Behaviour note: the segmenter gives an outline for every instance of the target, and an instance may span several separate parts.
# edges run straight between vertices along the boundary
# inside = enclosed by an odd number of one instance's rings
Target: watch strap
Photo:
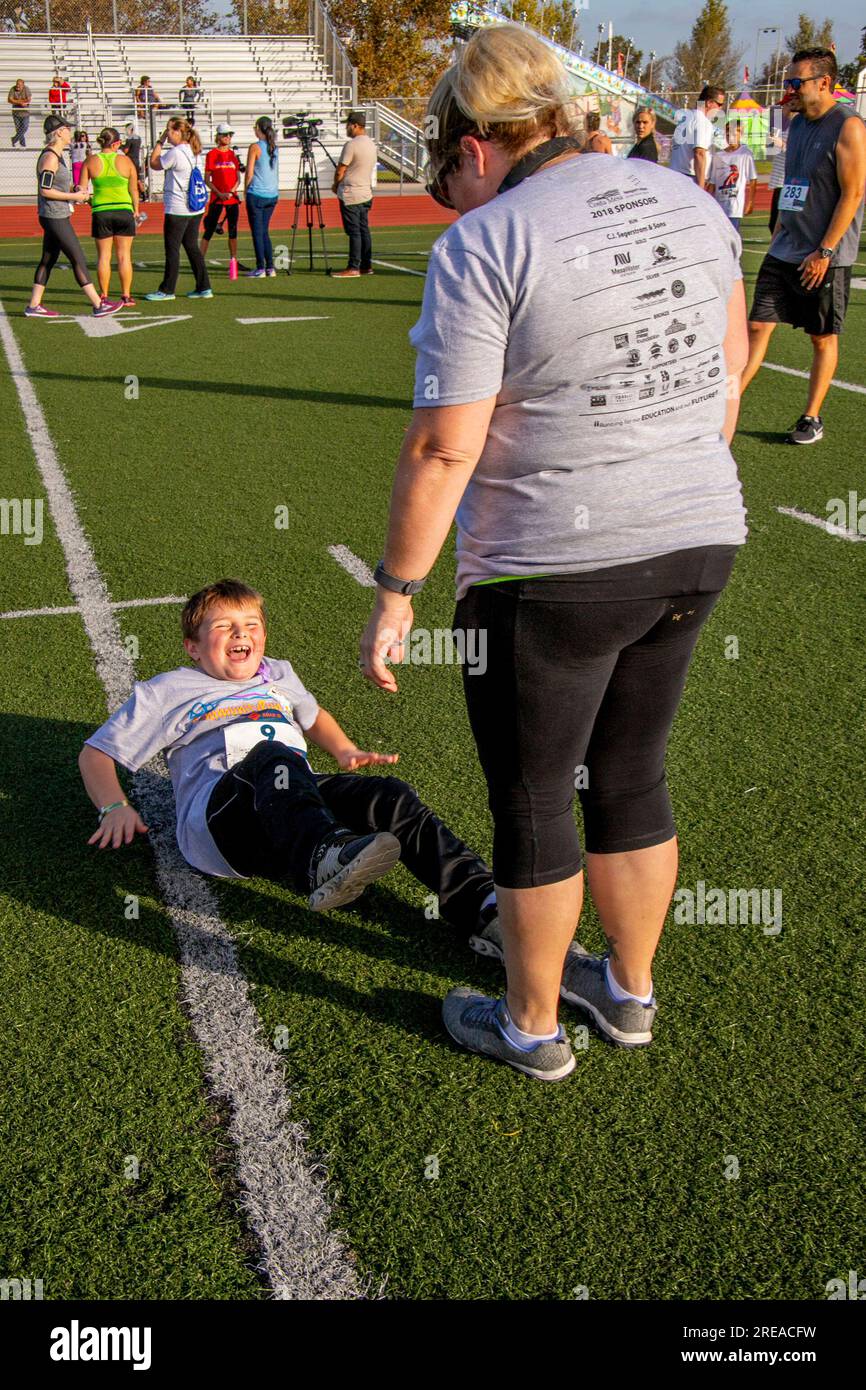
[[[420,591],[426,582],[426,578],[415,580],[404,580],[390,574],[385,569],[381,559],[374,570],[374,578],[377,583],[388,590],[405,596],[412,595]]]

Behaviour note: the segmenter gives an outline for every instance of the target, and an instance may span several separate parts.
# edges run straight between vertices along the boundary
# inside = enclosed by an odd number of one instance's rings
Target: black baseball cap
[[[44,133],[46,137],[50,136],[57,130],[65,127],[74,131],[74,126],[73,121],[65,117],[53,113],[46,117],[43,126]]]

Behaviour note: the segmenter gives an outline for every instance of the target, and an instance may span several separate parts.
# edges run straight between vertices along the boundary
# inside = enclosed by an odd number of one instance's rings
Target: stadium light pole
[[[634,41],[634,38],[628,38],[628,44],[624,67],[624,76],[627,80],[628,74],[628,66]]]
[[[780,33],[778,26],[771,26],[759,28],[756,35],[756,41],[754,71],[752,86],[753,88],[757,80],[758,72],[758,57],[760,34]]]
[[[45,0],[46,26],[46,31],[50,36],[51,32],[51,19],[50,0]]]
[[[604,25],[599,22],[598,29],[598,41],[595,62],[600,65],[601,46],[604,33]]]
[[[649,56],[650,60],[649,67],[649,71],[648,90],[652,91],[652,83],[654,62],[657,56],[656,51],[651,50]]]

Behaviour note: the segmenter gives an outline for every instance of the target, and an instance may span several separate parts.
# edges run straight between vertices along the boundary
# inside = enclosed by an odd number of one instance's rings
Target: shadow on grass
[[[139,381],[141,388],[169,391],[186,391],[211,397],[215,395],[281,400],[296,400],[326,405],[344,405],[365,408],[390,408],[410,412],[412,408],[411,397],[394,398],[345,392],[316,390],[311,387],[296,388],[289,385],[271,386],[258,383],[180,379],[176,377],[153,377],[141,375]],[[101,377],[91,374],[30,370],[28,374],[31,380],[40,380],[85,383],[90,386],[100,382],[114,386],[118,379],[116,373]]]

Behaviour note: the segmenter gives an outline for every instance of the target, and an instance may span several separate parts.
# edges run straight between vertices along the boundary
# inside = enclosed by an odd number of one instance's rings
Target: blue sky
[[[858,55],[861,30],[866,23],[866,6],[860,0],[752,0],[729,0],[728,6],[734,42],[746,49],[744,61],[753,69],[758,27],[779,25],[782,38],[794,31],[800,11],[819,21],[827,17],[834,19],[834,34],[840,63],[851,61]],[[702,6],[702,0],[684,4],[671,0],[646,0],[642,5],[630,0],[589,0],[589,6],[579,13],[581,33],[588,45],[596,41],[598,24],[613,20],[614,32],[634,38],[637,46],[647,52],[653,48],[661,55],[670,54],[676,42],[687,38]],[[761,35],[758,56],[759,71],[765,58],[775,52],[776,36]]]

